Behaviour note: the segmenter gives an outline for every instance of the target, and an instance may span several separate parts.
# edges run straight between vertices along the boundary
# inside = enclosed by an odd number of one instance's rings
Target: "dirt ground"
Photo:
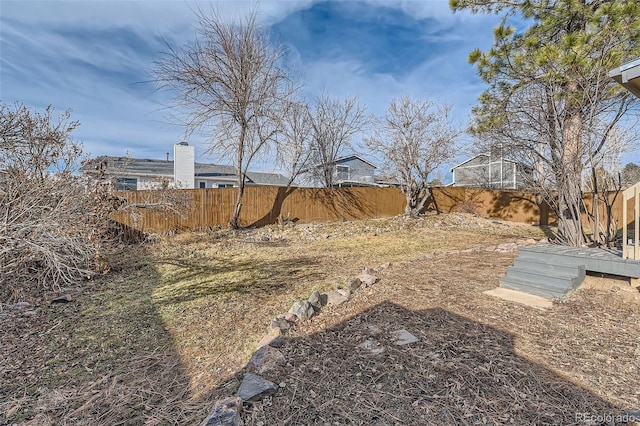
[[[124,425],[199,424],[217,399],[236,393],[247,362],[271,318],[286,311],[294,300],[307,297],[313,290],[326,291],[356,275],[362,267],[391,263],[389,268],[376,272],[382,281],[356,292],[346,305],[324,308],[319,316],[298,325],[287,335],[281,349],[288,362],[264,377],[282,385],[276,394],[245,406],[243,417],[246,425],[291,424],[589,424],[640,408],[640,292],[619,279],[590,276],[572,296],[544,311],[486,296],[483,291],[496,287],[517,253],[479,250],[500,243],[545,236],[537,228],[482,219],[472,215],[443,215],[410,222],[398,219],[365,222],[266,228],[240,233],[217,232],[161,239],[124,256],[111,275],[87,283],[70,303],[50,304],[44,299],[31,299],[33,315],[5,308],[7,315],[0,323],[0,424],[51,425]],[[407,346],[394,346],[390,332],[404,328],[420,340]],[[385,351],[375,355],[359,346],[367,339],[376,341]]]

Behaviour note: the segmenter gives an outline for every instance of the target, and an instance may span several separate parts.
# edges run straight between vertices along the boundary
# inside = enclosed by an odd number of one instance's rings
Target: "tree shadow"
[[[535,194],[517,190],[493,190],[481,188],[457,187],[445,187],[441,188],[434,188],[434,197],[437,201],[440,208],[446,212],[459,212],[480,214],[494,218],[525,223],[534,223],[542,226],[555,225],[557,220],[548,202]]]
[[[285,418],[287,424],[408,424],[436,425],[485,424],[584,424],[580,417],[587,413],[593,415],[622,414],[619,408],[540,365],[514,353],[514,335],[439,308],[420,311],[411,311],[390,302],[383,302],[335,326],[309,336],[286,339],[280,350],[285,356],[287,364],[262,375],[267,379],[285,385],[267,404],[249,404],[245,417],[246,424],[281,424]],[[418,342],[403,346],[396,345],[392,332],[402,328],[418,338]],[[367,346],[384,350],[376,355],[363,346]]]
[[[287,199],[293,194],[297,196],[295,202],[299,204],[308,206],[305,217],[305,221],[313,221],[317,219],[326,220],[350,220],[374,217],[376,211],[374,203],[358,192],[358,188],[306,188],[302,189],[278,187],[270,209],[261,217],[248,225],[248,227],[260,227],[276,223],[283,217],[282,212],[286,204]],[[288,217],[286,219],[296,222],[301,219]]]
[[[304,323],[280,348],[288,363],[261,375],[270,381],[284,384],[273,397],[245,405],[244,424],[412,424],[435,425],[484,424],[586,424],[578,419],[585,413],[593,415],[620,414],[620,408],[516,353],[514,347],[514,335],[439,308],[413,312],[392,302],[383,302],[357,314],[335,326],[310,335],[305,335]],[[176,348],[176,344],[151,296],[161,280],[152,267],[142,266],[138,271],[140,279],[134,292],[124,292],[121,286],[130,284],[107,279],[72,303],[42,307],[50,313],[31,320],[30,342],[16,330],[9,336],[3,328],[3,347],[15,339],[29,351],[46,350],[50,360],[43,366],[37,357],[10,357],[1,362],[3,386],[0,390],[0,401],[13,399],[18,408],[8,417],[0,411],[0,421],[42,426],[59,424],[106,425],[198,424],[204,419],[217,399],[235,394],[247,366],[216,381],[220,385],[198,394],[192,390],[193,371],[189,372]],[[403,328],[420,340],[405,346],[395,345],[392,332]],[[376,355],[362,345],[366,342],[385,351]],[[270,266],[265,262],[259,266],[263,270],[285,268],[286,264]]]
[[[282,216],[282,210],[284,202],[290,195],[296,191],[296,188],[288,187],[277,187],[277,191],[271,207],[268,212],[248,226],[250,228],[257,228],[277,223]],[[298,218],[294,218],[290,220],[295,220]]]
[[[267,296],[277,293],[285,292],[296,285],[298,280],[317,280],[324,275],[313,267],[319,265],[317,260],[307,257],[300,257],[295,259],[277,260],[220,260],[220,263],[211,264],[212,259],[200,261],[187,261],[183,259],[166,259],[158,263],[175,266],[177,270],[161,280],[155,294],[155,303],[159,305],[168,305],[185,302],[205,297],[222,295],[228,293],[250,294],[260,296]]]

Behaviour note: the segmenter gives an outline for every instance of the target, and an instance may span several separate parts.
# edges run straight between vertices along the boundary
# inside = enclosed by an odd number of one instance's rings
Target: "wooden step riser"
[[[531,283],[513,279],[513,278],[506,277],[501,280],[501,287],[549,298],[560,299],[564,298],[570,290],[565,290],[548,287],[542,287],[534,285]]]
[[[542,286],[546,286],[560,289],[573,288],[584,280],[580,279],[577,273],[571,277],[564,274],[560,275],[555,275],[550,271],[539,271],[535,274],[528,270],[523,270],[516,267],[509,267],[507,271],[507,277],[516,279],[517,280],[526,280],[538,283]]]
[[[538,262],[540,261],[520,257],[515,259],[514,266],[517,269],[534,273],[549,275],[563,275],[576,276],[580,277],[580,275],[585,273],[584,268],[581,268],[575,265],[566,265]]]

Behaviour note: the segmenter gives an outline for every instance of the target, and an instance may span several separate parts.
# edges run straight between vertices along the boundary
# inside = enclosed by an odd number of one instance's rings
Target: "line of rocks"
[[[258,343],[256,352],[252,356],[246,367],[248,372],[244,374],[243,379],[235,396],[217,401],[211,413],[203,422],[201,426],[239,426],[243,425],[241,414],[243,403],[258,400],[268,403],[271,395],[287,385],[283,382],[276,384],[260,376],[286,363],[285,357],[279,349],[284,341],[283,335],[287,333],[299,322],[309,320],[320,313],[325,306],[339,306],[349,301],[354,293],[362,287],[369,287],[378,282],[379,278],[368,268],[364,268],[361,274],[347,281],[345,288],[339,287],[326,293],[314,291],[307,300],[296,300],[287,313],[277,316],[270,321],[268,332]],[[376,272],[389,268],[392,264],[386,263],[377,267]]]
[[[256,352],[252,356],[247,365],[247,371],[235,396],[217,401],[211,413],[203,422],[201,426],[240,426],[244,424],[240,415],[245,402],[261,400],[269,405],[272,395],[287,385],[283,382],[276,384],[260,376],[273,370],[277,367],[286,363],[285,357],[279,349],[284,343],[284,336],[299,322],[309,320],[320,313],[325,306],[337,306],[346,303],[359,288],[372,286],[380,280],[371,269],[365,268],[359,276],[348,280],[346,288],[339,287],[326,293],[313,292],[308,299],[295,301],[288,312],[272,319],[269,325],[267,334],[258,343]],[[513,252],[520,247],[541,244],[548,244],[548,240],[525,239],[512,242],[499,244],[495,246],[481,247],[463,250],[452,250],[447,252],[424,255],[418,259],[423,260],[463,253],[482,252]],[[417,338],[404,329],[393,332],[397,340],[395,344],[402,345],[417,342]],[[367,339],[359,346],[375,355],[383,352],[384,348],[375,339]],[[391,263],[385,263],[375,269],[376,273],[392,267]]]

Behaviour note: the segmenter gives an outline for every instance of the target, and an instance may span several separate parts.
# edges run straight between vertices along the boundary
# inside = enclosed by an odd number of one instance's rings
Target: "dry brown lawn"
[[[235,394],[247,361],[272,317],[285,311],[296,300],[340,285],[363,269],[391,261],[392,267],[380,272],[381,282],[357,292],[346,305],[327,308],[311,321],[296,325],[281,348],[289,363],[264,376],[284,386],[276,395],[245,406],[244,419],[249,424],[576,424],[575,413],[614,414],[640,406],[640,372],[638,368],[640,324],[640,295],[624,282],[590,276],[581,289],[546,312],[483,295],[483,291],[495,287],[516,254],[481,251],[454,252],[544,235],[538,228],[492,221],[458,213],[411,221],[396,219],[265,228],[238,232],[222,231],[162,238],[124,254],[111,274],[86,284],[81,295],[68,304],[49,304],[44,300],[32,300],[37,307],[36,316],[25,317],[12,311],[0,324],[0,422],[33,425],[198,424],[206,415],[217,398]],[[377,356],[357,347],[368,337],[366,325],[373,324],[383,331],[375,337],[386,349]],[[404,328],[421,339],[409,346],[394,346],[388,332]]]

